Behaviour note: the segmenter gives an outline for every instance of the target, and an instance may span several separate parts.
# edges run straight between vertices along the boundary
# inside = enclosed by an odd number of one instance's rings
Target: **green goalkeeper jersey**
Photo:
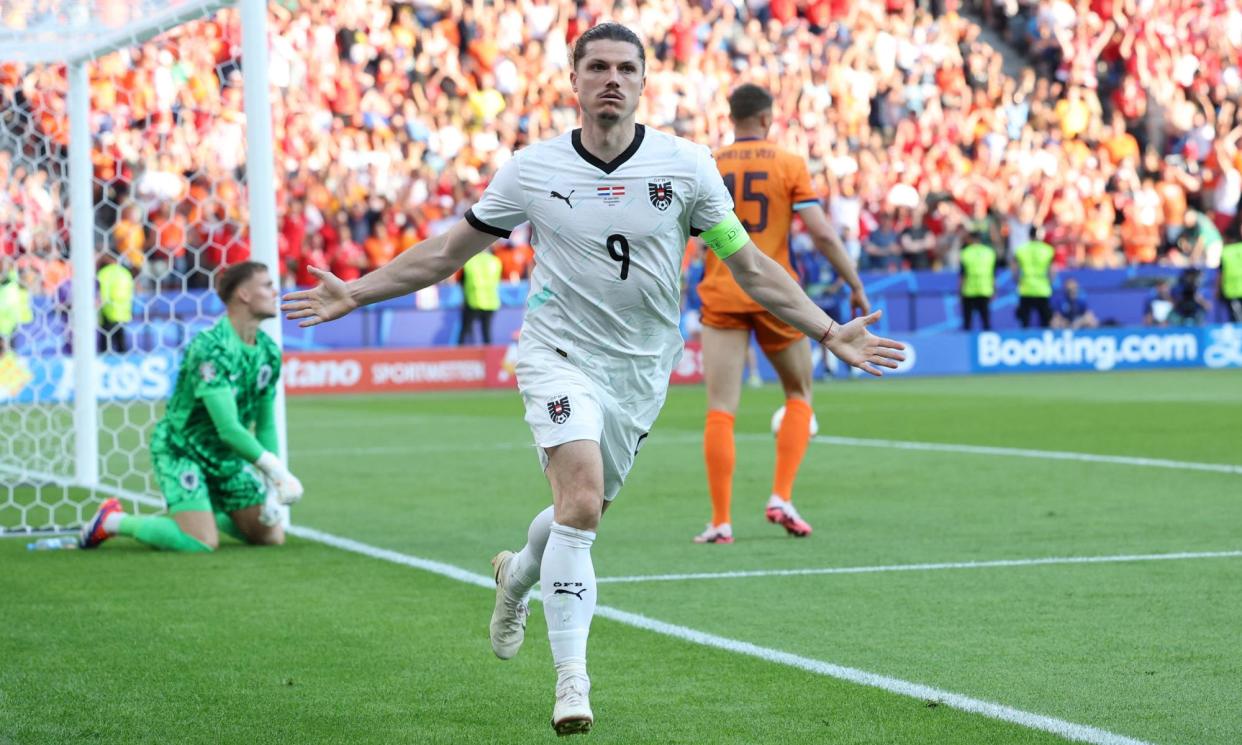
[[[265,423],[270,423],[281,363],[280,349],[269,336],[259,330],[254,345],[244,344],[226,315],[210,328],[199,333],[191,342],[181,363],[174,391],[166,406],[164,417],[157,425],[152,440],[152,448],[168,447],[205,464],[221,464],[237,460],[242,453],[225,442],[203,399],[229,393],[236,402],[237,422],[245,431],[258,424],[260,443],[268,450],[275,448],[274,442],[266,442]]]

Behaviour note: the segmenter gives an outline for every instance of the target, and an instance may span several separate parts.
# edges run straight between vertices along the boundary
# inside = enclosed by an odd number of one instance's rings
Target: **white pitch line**
[[[1164,554],[1122,555],[1084,557],[1059,557],[982,561],[908,564],[845,567],[760,570],[746,570],[708,573],[692,573],[599,577],[596,582],[603,584],[772,577],[857,574],[892,572],[923,571],[1076,564],[1118,563],[1242,557],[1242,550],[1210,552],[1187,552]]]
[[[939,703],[948,707],[1060,736],[1072,741],[1101,745],[1153,745],[1147,742],[1097,728],[1022,710],[917,683],[839,665],[716,635],[646,617],[607,606],[597,606],[595,615],[627,625],[692,643],[752,657],[860,685],[876,688],[899,695]],[[302,526],[290,526],[287,532],[298,537],[374,558],[427,571],[490,590],[495,586],[492,578],[470,572],[455,566],[369,545]]]
[[[467,443],[452,445],[434,445],[414,447],[400,445],[376,446],[361,448],[349,448],[348,453],[352,455],[365,455],[400,454],[415,455],[427,453],[452,453],[461,454],[465,452],[490,451],[535,450],[534,443],[496,442],[490,443]],[[291,454],[299,458],[310,456],[339,455],[343,452],[341,448],[299,448]]]
[[[937,701],[949,707],[1095,745],[1152,745],[1146,742],[1090,726],[1033,713],[907,681],[834,664],[678,626],[606,606],[597,606],[596,613],[605,618],[693,643],[754,657],[908,697]],[[1105,463],[1123,465],[1242,474],[1242,466],[1055,451],[825,436],[816,436],[813,441],[824,444]],[[383,549],[300,526],[289,526],[290,534],[345,550],[435,573],[487,589],[494,586],[492,579],[450,565]],[[923,565],[925,569],[1065,563],[1099,563],[1111,557],[1082,557],[1076,560],[1066,559],[1020,560],[966,563],[961,566]],[[853,573],[881,568],[840,568],[836,570],[784,570],[793,573]],[[1133,561],[1179,558],[1209,558],[1201,555],[1150,555],[1123,559]],[[113,488],[118,494],[143,503],[158,504],[157,499]],[[755,433],[738,435],[745,439],[765,439],[769,436]],[[1221,557],[1238,555],[1242,552],[1215,552]],[[619,582],[627,578],[603,578],[601,582]],[[690,441],[689,437],[660,438]],[[518,449],[515,443],[504,448]],[[894,567],[883,571],[903,571]],[[652,581],[649,577],[632,581]]]
[[[1150,745],[1154,744],[1098,728],[1026,711],[904,680],[831,663],[671,624],[606,606],[597,606],[595,614],[617,622],[692,643],[744,655],[908,697],[937,702],[948,707],[1060,736],[1072,741],[1100,745]],[[292,525],[287,528],[288,534],[336,548],[436,574],[489,590],[494,588],[494,579],[449,564],[381,548],[307,527]],[[163,502],[151,496],[114,488],[113,493],[136,502],[158,506]]]
[[[449,564],[376,547],[351,539],[333,535],[309,527],[298,525],[291,525],[285,530],[288,534],[343,550],[433,573],[476,586],[494,590],[496,586],[493,578],[476,574]]]
[[[689,642],[757,658],[766,661],[924,701],[933,701],[952,708],[1054,734],[1071,741],[1089,743],[1093,745],[1153,745],[1148,742],[1094,727],[1039,714],[897,678],[886,676],[731,639],[598,605],[595,614],[622,623]]]
[[[975,445],[955,443],[941,443],[820,435],[812,438],[813,443],[851,447],[884,448],[902,450],[1082,462],[1242,475],[1242,465],[1185,461],[1140,457]],[[409,454],[449,452],[461,452],[464,446],[435,445],[428,447],[391,445],[349,449],[351,454]],[[685,444],[701,443],[702,435],[685,432],[671,432],[665,436],[653,435],[652,443]],[[469,450],[523,450],[535,447],[529,442],[491,442],[471,444]],[[341,449],[300,448],[294,455],[326,455],[339,454]],[[734,436],[739,440],[760,441],[772,439],[772,435],[757,433],[739,433]]]
[[[905,450],[959,453],[1040,459],[1074,461],[1134,466],[1224,473],[1242,476],[1242,465],[1183,461],[1141,457],[1094,454],[1073,452],[944,443],[936,443],[819,435],[811,439],[816,443],[860,447],[887,448]],[[765,435],[752,435],[766,439]]]

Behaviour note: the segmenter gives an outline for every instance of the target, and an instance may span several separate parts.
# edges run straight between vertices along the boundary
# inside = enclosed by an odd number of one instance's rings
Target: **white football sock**
[[[525,546],[509,563],[509,574],[505,586],[507,599],[513,602],[521,602],[540,577],[542,559],[553,522],[554,507],[550,506],[535,516],[528,529],[528,540]]]
[[[112,513],[105,517],[102,525],[104,532],[111,536],[118,534],[121,520],[127,515],[122,512],[118,511]]]
[[[558,674],[558,679],[570,674],[586,675],[586,652],[589,630],[596,604],[596,579],[590,552],[591,546],[596,536],[595,532],[560,525],[554,522],[551,526],[551,532],[543,557],[540,583],[553,660]]]

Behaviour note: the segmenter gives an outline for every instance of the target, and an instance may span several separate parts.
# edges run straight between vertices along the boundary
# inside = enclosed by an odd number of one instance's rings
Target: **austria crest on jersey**
[[[672,180],[668,178],[656,178],[648,182],[649,197],[652,203],[658,210],[663,211],[667,209],[672,202],[673,197]]]
[[[551,420],[556,424],[563,424],[570,417],[571,413],[570,402],[568,396],[564,396],[547,402],[547,407]]]

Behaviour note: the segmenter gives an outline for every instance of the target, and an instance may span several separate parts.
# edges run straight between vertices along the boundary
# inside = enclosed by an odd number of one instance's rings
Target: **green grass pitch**
[[[526,646],[512,662],[494,659],[486,639],[493,592],[449,578],[294,537],[281,549],[244,549],[229,541],[212,556],[161,555],[121,538],[96,551],[26,552],[24,539],[0,539],[0,743],[549,743],[553,677],[541,608],[534,604]],[[972,697],[1158,745],[1236,745],[1242,737],[1242,556],[1210,558],[602,583],[600,604],[681,627]],[[774,454],[768,422],[781,397],[773,386],[744,392],[740,416],[732,546],[698,546],[689,541],[709,516],[701,454],[702,388],[675,388],[618,501],[605,518],[593,554],[599,577],[1242,551],[1242,473],[971,453],[812,443],[794,497],[816,533],[794,540],[762,519]],[[520,546],[530,517],[549,501],[515,392],[289,400],[290,465],[308,487],[295,524],[486,576],[495,551]],[[952,745],[1067,742],[1058,735],[596,618],[590,658],[597,743],[794,743]],[[1181,371],[836,382],[815,389],[821,435],[1099,454],[1219,464],[1242,464],[1242,372]]]

